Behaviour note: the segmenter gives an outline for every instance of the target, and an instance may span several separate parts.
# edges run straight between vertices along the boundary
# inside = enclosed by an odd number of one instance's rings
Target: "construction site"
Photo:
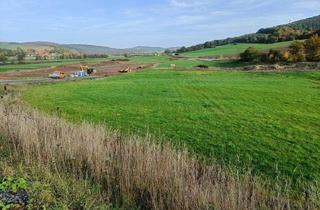
[[[45,68],[33,70],[25,71],[19,71],[19,70],[11,72],[4,72],[0,73],[0,80],[11,80],[34,79],[59,79],[61,80],[69,78],[74,78],[97,77],[106,77],[122,73],[128,73],[139,70],[149,67],[149,65],[135,63],[130,61],[113,61],[103,61],[89,66],[83,63],[77,64],[72,64],[62,65],[55,67]]]

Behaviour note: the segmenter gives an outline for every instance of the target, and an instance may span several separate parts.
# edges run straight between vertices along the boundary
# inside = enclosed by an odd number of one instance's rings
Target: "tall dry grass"
[[[11,155],[13,159],[22,159],[27,164],[32,164],[61,173],[72,173],[77,174],[79,178],[91,179],[101,185],[108,196],[107,201],[115,203],[120,203],[125,200],[132,202],[142,209],[230,209],[234,210],[245,209],[317,209],[316,201],[319,197],[312,194],[307,197],[303,194],[294,198],[290,194],[290,187],[270,185],[249,173],[244,175],[230,172],[219,165],[205,166],[192,157],[186,152],[177,152],[168,145],[157,145],[146,139],[141,139],[134,137],[122,139],[116,132],[106,130],[105,127],[84,123],[76,125],[55,117],[49,116],[22,105],[9,104],[5,102],[0,102],[0,132],[7,140],[12,152]]]

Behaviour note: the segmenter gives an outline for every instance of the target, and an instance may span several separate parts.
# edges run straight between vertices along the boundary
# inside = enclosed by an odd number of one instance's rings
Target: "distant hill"
[[[63,44],[62,46],[68,49],[74,49],[81,53],[88,54],[114,54],[121,53],[118,51],[120,51],[119,49],[109,48],[111,47],[97,46],[93,45],[75,44]]]
[[[59,44],[51,42],[42,42],[39,41],[35,42],[25,42],[21,43],[15,42],[0,42],[0,48],[11,49],[15,49],[18,47],[20,47],[24,49],[31,49],[29,48],[37,49],[41,48],[42,49],[47,49],[49,50],[55,48],[63,48],[76,52],[84,54],[113,54],[136,53],[153,53],[162,52],[166,50],[166,48],[156,47],[143,46],[139,46],[131,48],[121,49],[113,48],[102,46],[93,45],[77,44]]]
[[[19,47],[23,49],[43,49],[47,49],[49,50],[60,46],[59,44],[48,42],[27,42],[23,43],[15,42],[0,42],[0,48],[7,49],[11,49],[11,50],[15,49]]]
[[[156,47],[143,46],[139,46],[131,48],[120,49],[107,47],[101,46],[92,45],[74,44],[70,44],[66,45],[61,45],[64,47],[70,49],[75,49],[82,53],[89,54],[115,54],[134,53],[151,53],[162,52],[166,50],[166,48]]]
[[[179,53],[194,51],[199,50],[207,48],[212,48],[233,43],[263,43],[267,44],[288,41],[303,39],[308,38],[314,34],[320,32],[320,15],[313,17],[297,21],[287,24],[276,26],[268,28],[263,28],[259,30],[255,33],[245,35],[232,38],[228,38],[220,40],[209,41],[202,44],[195,45],[190,47],[183,47],[177,50],[178,54]]]

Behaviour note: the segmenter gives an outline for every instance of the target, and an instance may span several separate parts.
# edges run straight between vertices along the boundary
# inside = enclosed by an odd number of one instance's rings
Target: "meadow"
[[[282,42],[271,44],[249,44],[243,43],[235,44],[237,45],[232,44],[221,46],[215,47],[217,48],[212,48],[204,49],[196,51],[182,53],[181,55],[183,56],[190,57],[195,57],[216,56],[227,56],[238,55],[238,54],[243,52],[244,51],[249,47],[254,47],[258,49],[259,50],[265,50],[281,48],[286,48],[293,42],[289,41],[287,42]]]
[[[179,60],[170,60],[164,61],[158,64],[157,68],[162,69],[167,69],[171,68],[171,64],[175,64],[177,69],[196,69],[194,68],[198,66],[201,65],[207,66],[209,68],[231,68],[245,66],[246,64],[247,63],[242,63],[238,61],[229,60],[221,61],[211,61],[191,59],[190,60],[186,59],[183,59]]]
[[[54,84],[31,87],[22,97],[29,103],[43,111],[54,113],[58,111],[60,116],[76,122],[84,120],[106,125],[127,135],[134,134],[142,136],[149,132],[159,142],[170,142],[180,148],[185,146],[201,159],[216,160],[240,167],[251,166],[255,172],[269,177],[286,176],[295,181],[300,179],[318,180],[320,176],[320,135],[319,131],[320,125],[320,96],[319,92],[320,84],[320,72],[287,72],[254,73],[219,71],[180,71],[158,70],[153,69],[94,81],[85,81]]]

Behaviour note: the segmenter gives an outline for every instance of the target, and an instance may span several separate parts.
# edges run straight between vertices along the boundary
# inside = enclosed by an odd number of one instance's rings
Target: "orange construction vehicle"
[[[56,79],[64,79],[65,77],[65,73],[61,71],[55,71],[49,75],[49,78]]]

